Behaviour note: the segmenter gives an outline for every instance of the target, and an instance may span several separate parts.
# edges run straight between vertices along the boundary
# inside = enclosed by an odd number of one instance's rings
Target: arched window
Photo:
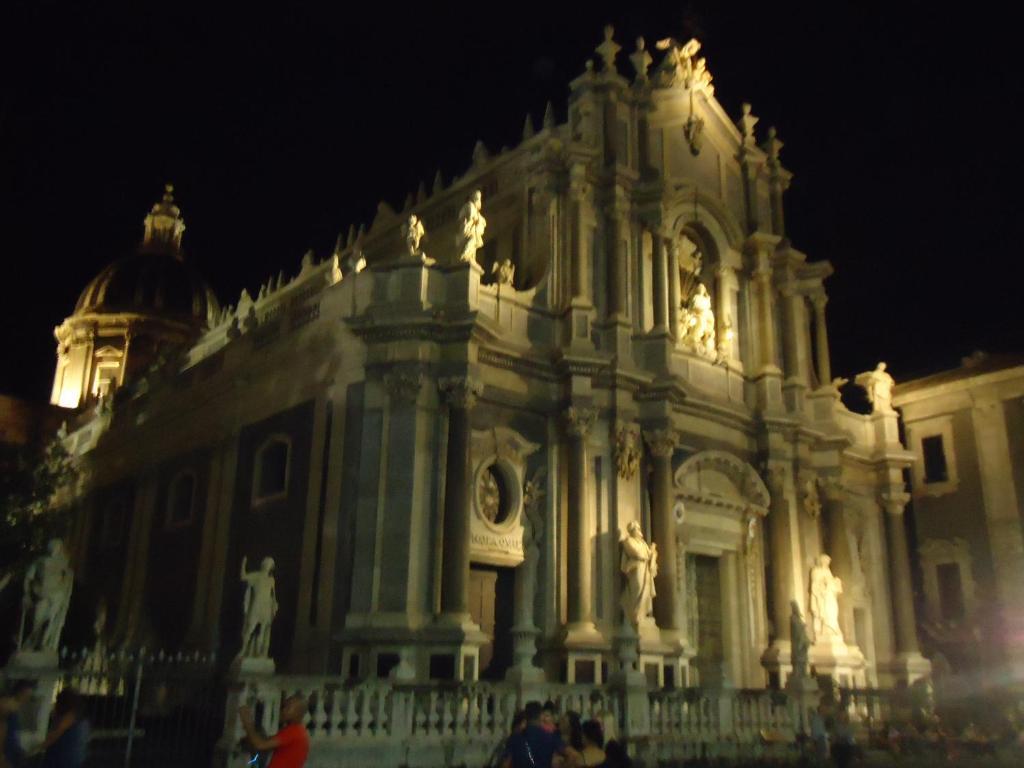
[[[290,469],[290,439],[283,436],[275,436],[268,439],[256,453],[253,482],[252,503],[256,505],[283,497],[287,495]]]
[[[195,497],[197,482],[195,473],[190,470],[179,472],[170,483],[167,496],[166,527],[171,528],[185,526],[191,523],[194,517]]]

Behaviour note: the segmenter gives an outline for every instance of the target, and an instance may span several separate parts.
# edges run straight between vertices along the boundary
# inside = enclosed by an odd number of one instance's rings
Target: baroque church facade
[[[810,635],[809,664],[851,686],[890,686],[929,671],[917,643],[906,532],[904,474],[915,458],[902,444],[883,372],[868,415],[845,409],[830,368],[825,310],[831,265],[799,251],[786,237],[784,195],[790,180],[775,130],[761,131],[748,104],[735,121],[720,107],[698,42],[663,41],[650,53],[641,39],[629,57],[630,78],[609,27],[593,63],[571,85],[566,123],[548,110],[539,129],[528,118],[518,147],[493,155],[479,143],[470,168],[447,186],[440,177],[397,212],[382,202],[370,228],[349,233],[326,259],[307,254],[295,278],[280,276],[223,308],[182,253],[183,217],[170,190],[148,215],[140,251],[107,267],[84,291],[73,314],[56,330],[59,354],[51,402],[78,411],[64,438],[86,473],[69,551],[83,595],[106,608],[108,644],[216,651],[229,660],[242,649],[245,570],[271,557],[276,602],[266,656],[278,671],[414,681],[498,679],[603,683],[630,666],[655,686],[678,687],[724,680],[745,689],[784,684],[792,669],[797,610]]]

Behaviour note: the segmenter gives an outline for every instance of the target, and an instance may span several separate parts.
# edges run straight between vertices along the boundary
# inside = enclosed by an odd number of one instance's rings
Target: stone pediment
[[[761,515],[766,514],[769,503],[769,494],[763,482],[751,466],[734,455],[721,451],[710,450],[698,453],[683,462],[675,472],[674,483],[676,490],[683,498],[715,506],[741,511],[752,510]]]

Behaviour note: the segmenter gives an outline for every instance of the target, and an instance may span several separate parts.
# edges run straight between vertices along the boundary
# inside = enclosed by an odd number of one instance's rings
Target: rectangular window
[[[922,450],[924,462],[924,483],[930,483],[946,482],[949,478],[942,435],[933,435],[922,439]]]
[[[949,621],[955,621],[963,619],[965,614],[963,592],[959,565],[955,563],[944,563],[936,566],[940,607],[940,612],[943,619]]]

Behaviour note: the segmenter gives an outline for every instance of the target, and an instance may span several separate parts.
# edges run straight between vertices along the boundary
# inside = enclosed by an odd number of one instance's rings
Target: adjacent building
[[[941,654],[943,666],[955,673],[979,673],[993,681],[1020,680],[1024,662],[1024,502],[1024,357],[977,353],[963,361],[962,367],[900,384],[895,390],[894,403],[900,407],[906,427],[906,443],[917,459],[912,466],[913,507],[923,591],[922,639],[931,653]]]

